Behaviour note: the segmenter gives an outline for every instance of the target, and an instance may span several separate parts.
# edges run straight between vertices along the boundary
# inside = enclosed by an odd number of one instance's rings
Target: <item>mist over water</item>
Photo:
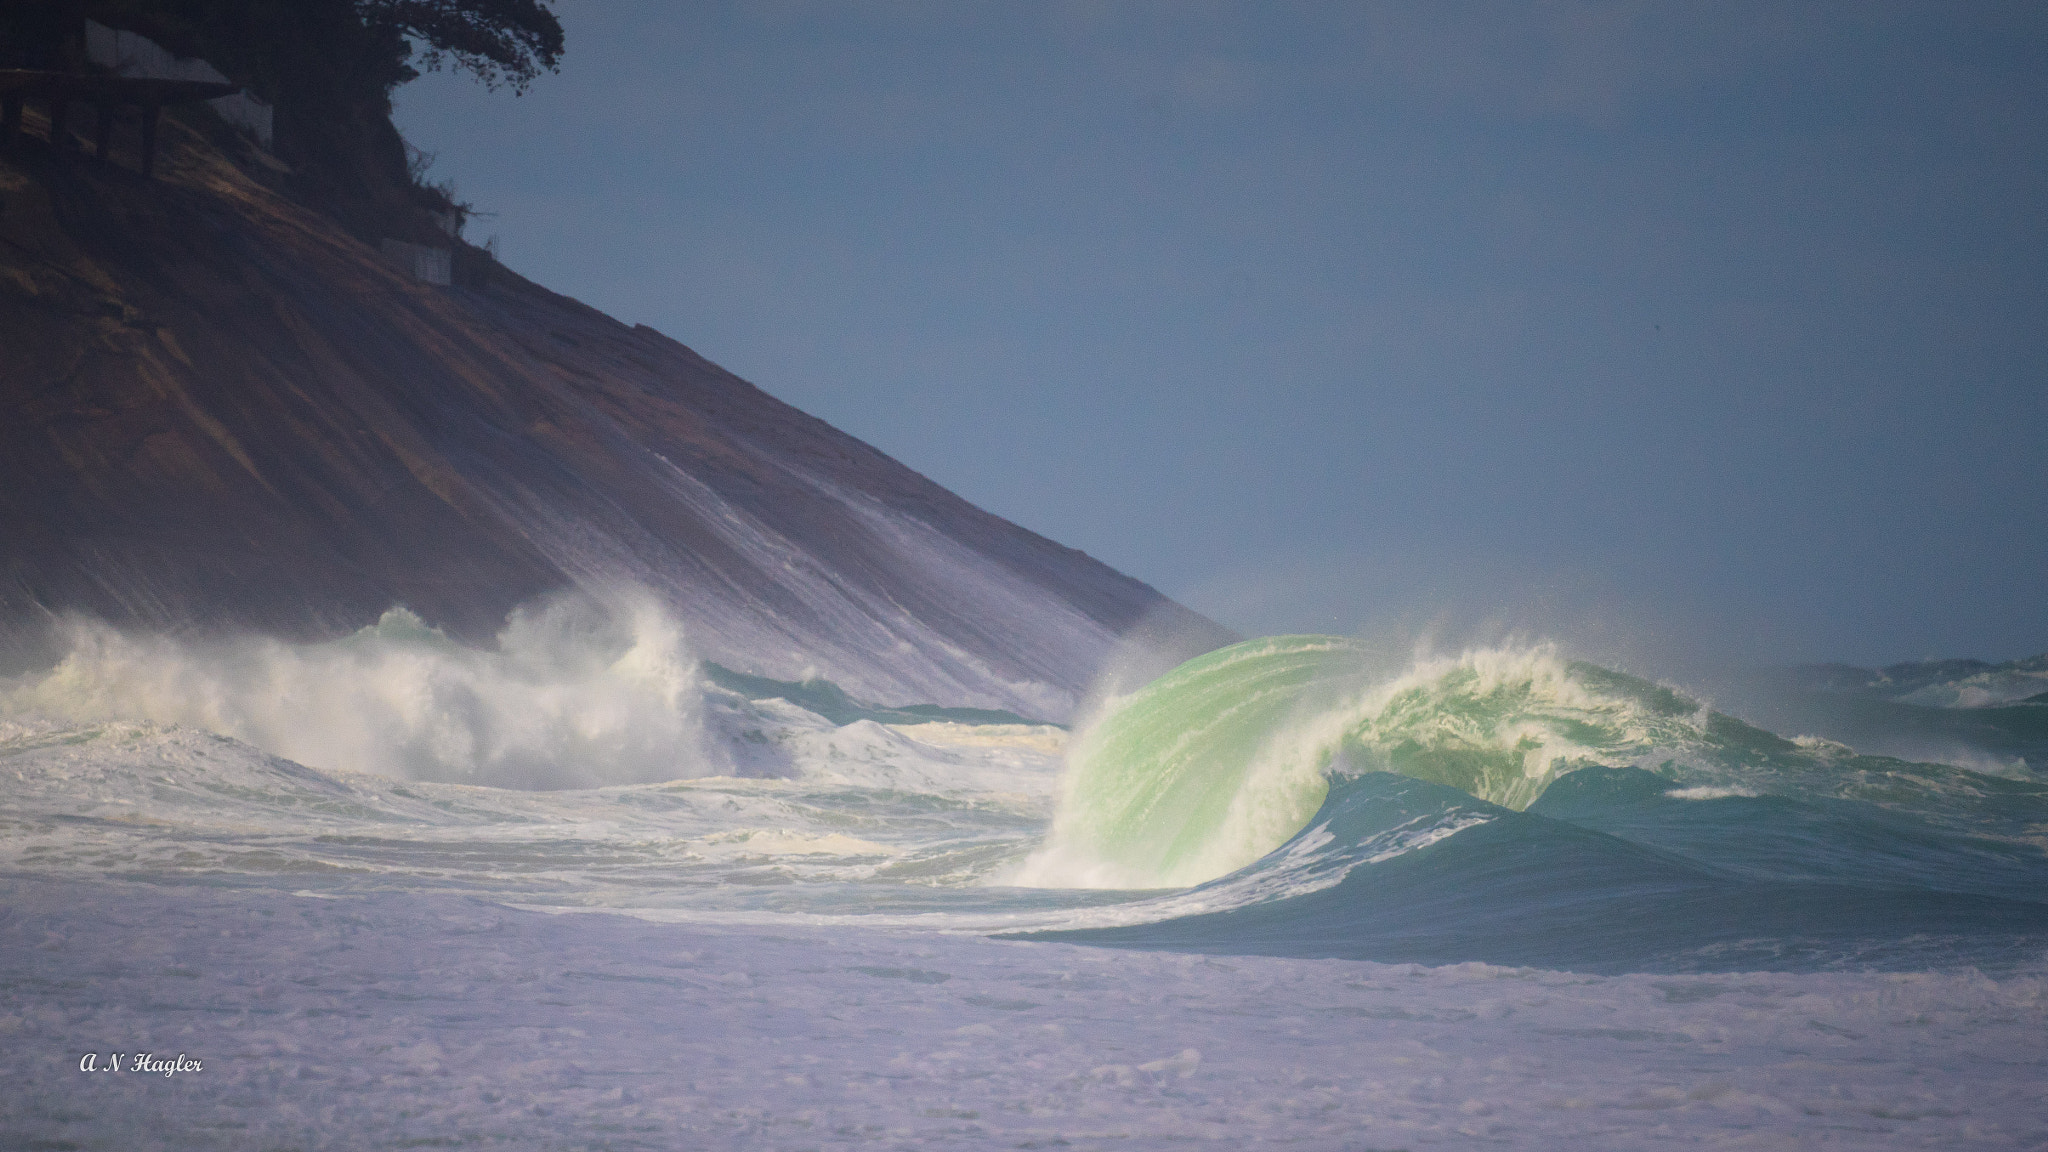
[[[53,668],[0,681],[0,710],[76,723],[139,719],[192,727],[230,736],[305,765],[409,779],[522,789],[561,789],[662,781],[714,772],[704,741],[698,667],[678,624],[650,594],[629,590],[563,594],[517,608],[490,649],[464,647],[404,608],[390,608],[376,623],[337,641],[298,644],[258,635],[204,638],[123,632],[96,620],[70,618],[58,625],[64,658]]]

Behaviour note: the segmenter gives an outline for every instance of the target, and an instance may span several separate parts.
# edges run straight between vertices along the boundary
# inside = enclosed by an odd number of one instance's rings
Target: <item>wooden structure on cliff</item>
[[[123,117],[139,121],[141,129],[139,167],[146,176],[153,171],[157,133],[163,107],[211,100],[222,116],[252,131],[266,149],[270,141],[270,106],[254,99],[203,60],[177,58],[147,38],[82,19],[82,36],[67,34],[61,51],[40,53],[25,62],[35,66],[0,70],[0,145],[11,149],[21,142],[24,105],[34,100],[48,110],[47,140],[54,151],[64,152],[70,144],[72,108],[81,102],[94,108],[92,139],[96,159],[109,160],[114,124]]]
[[[44,103],[49,111],[48,141],[53,150],[61,152],[67,147],[69,111],[75,103],[89,103],[95,108],[94,156],[101,160],[109,159],[113,126],[118,115],[139,116],[143,138],[138,166],[146,176],[153,171],[157,130],[163,107],[215,98],[239,91],[235,85],[197,81],[139,78],[21,70],[0,70],[0,144],[11,149],[20,144],[24,103],[31,100]]]

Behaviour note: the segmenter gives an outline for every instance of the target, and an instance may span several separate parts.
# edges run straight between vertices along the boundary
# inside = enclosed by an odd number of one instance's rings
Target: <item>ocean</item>
[[[54,663],[0,682],[0,1040],[11,1055],[0,1142],[23,1148],[1238,1148],[2048,1147],[2048,780],[2024,754],[1961,765],[1875,755],[1817,735],[1767,732],[1685,692],[1530,644],[1422,654],[1322,636],[1260,638],[1206,654],[1143,683],[1110,676],[1068,728],[1005,713],[864,704],[822,681],[770,682],[695,660],[681,631],[652,609],[610,617],[563,605],[516,617],[494,650],[463,647],[403,611],[329,644],[136,636],[73,620]],[[1988,701],[2021,738],[2048,702]]]

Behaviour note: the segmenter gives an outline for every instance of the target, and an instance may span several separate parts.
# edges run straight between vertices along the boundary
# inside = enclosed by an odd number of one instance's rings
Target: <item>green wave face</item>
[[[1334,743],[1291,738],[1303,728],[1305,704],[1357,665],[1355,644],[1335,637],[1293,636],[1248,641],[1194,658],[1113,705],[1075,739],[1070,749],[1063,801],[1045,849],[1027,864],[1022,883],[1082,887],[1175,887],[1199,883],[1252,862],[1307,824],[1327,794],[1326,768]]]
[[[1456,657],[1421,661],[1393,679],[1367,680],[1370,652],[1352,640],[1325,636],[1288,636],[1249,641],[1193,659],[1116,704],[1073,742],[1061,808],[1045,847],[1021,872],[1021,883],[1097,887],[1176,887],[1202,883],[1253,862],[1306,826],[1326,796],[1330,771],[1389,771],[1448,785],[1508,808],[1526,809],[1558,773],[1593,763],[1628,764],[1658,751],[1703,747],[1715,715],[1672,692],[1595,666],[1566,662],[1548,647],[1473,650]]]

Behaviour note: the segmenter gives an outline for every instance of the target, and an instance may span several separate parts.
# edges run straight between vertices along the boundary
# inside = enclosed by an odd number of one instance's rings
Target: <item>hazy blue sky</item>
[[[1244,632],[1369,629],[1422,621],[1522,628],[1656,663],[1652,648],[1742,660],[2013,657],[2048,649],[2048,12],[2041,3],[836,3],[564,2],[566,62],[521,99],[437,75],[400,90],[399,125],[489,217],[472,223],[517,271],[629,321],[649,324],[1003,516],[1096,556]]]

